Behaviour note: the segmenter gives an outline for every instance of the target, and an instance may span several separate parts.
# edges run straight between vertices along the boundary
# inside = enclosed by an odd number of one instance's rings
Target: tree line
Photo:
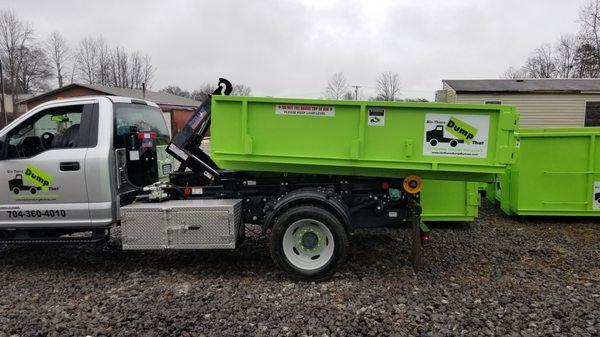
[[[423,98],[400,98],[401,92],[400,93],[401,86],[399,74],[391,71],[386,71],[379,74],[375,80],[375,88],[376,96],[368,97],[367,100],[388,101],[411,101],[426,102],[427,100]],[[345,76],[342,72],[337,72],[330,78],[322,95],[323,98],[341,100],[358,100],[360,96],[359,94],[359,90],[363,86],[350,86]]]
[[[506,78],[600,78],[600,0],[591,0],[579,10],[579,31],[575,34],[567,34],[562,36],[553,44],[547,43],[543,44],[534,50],[521,67],[509,67],[501,76]]]
[[[197,89],[191,91],[183,89],[176,85],[170,85],[160,90],[162,92],[163,92],[183,97],[193,99],[199,101],[204,101],[217,87],[213,84],[209,83],[205,83]],[[242,84],[234,84],[232,90],[231,95],[236,96],[251,96],[253,90],[249,86]]]
[[[140,89],[143,83],[150,87],[154,74],[154,68],[148,55],[138,51],[131,52],[120,46],[111,45],[101,36],[84,38],[74,45],[70,44],[60,32],[54,31],[45,36],[38,36],[30,23],[21,19],[11,10],[0,10],[0,58],[3,68],[3,76],[5,85],[4,93],[11,95],[13,103],[13,111],[16,111],[17,96],[21,94],[33,94],[45,91],[74,82],[127,88]]]

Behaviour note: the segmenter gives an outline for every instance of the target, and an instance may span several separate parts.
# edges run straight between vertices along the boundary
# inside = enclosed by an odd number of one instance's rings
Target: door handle
[[[80,165],[79,162],[60,162],[60,171],[77,171],[80,169]]]

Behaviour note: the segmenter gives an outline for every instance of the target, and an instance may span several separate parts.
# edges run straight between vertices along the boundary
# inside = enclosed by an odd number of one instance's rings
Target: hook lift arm
[[[171,141],[165,151],[181,162],[179,170],[181,172],[188,168],[203,178],[209,183],[219,178],[218,167],[207,154],[200,149],[200,145],[206,134],[210,126],[211,120],[211,99],[212,95],[229,95],[233,89],[232,85],[227,79],[219,78],[218,86],[197,109],[185,124],[183,128]]]

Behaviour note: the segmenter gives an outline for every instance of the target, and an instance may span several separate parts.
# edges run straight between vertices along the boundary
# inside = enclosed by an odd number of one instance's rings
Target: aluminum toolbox
[[[161,203],[135,203],[121,208],[122,249],[234,249],[240,232],[242,199],[215,199],[213,200],[174,200]]]
[[[408,174],[417,174],[426,179],[490,182],[495,179],[495,175],[504,173],[507,166],[511,164],[516,150],[514,132],[518,124],[518,114],[514,107],[501,105],[488,105],[324,100],[225,96],[213,95],[211,109],[211,157],[221,169],[319,174],[354,175],[374,177],[404,177]]]

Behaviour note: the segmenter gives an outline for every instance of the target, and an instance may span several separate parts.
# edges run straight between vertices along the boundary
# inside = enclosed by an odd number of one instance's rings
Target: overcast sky
[[[208,81],[215,82],[219,76],[251,86],[255,95],[297,97],[320,97],[328,79],[334,72],[343,72],[351,85],[362,85],[364,96],[373,95],[377,73],[388,70],[397,72],[401,77],[403,97],[424,97],[431,100],[444,79],[498,78],[509,65],[520,66],[533,49],[545,42],[554,42],[563,34],[577,32],[579,9],[585,0],[527,0],[353,1],[349,0],[331,1],[320,0],[286,1],[266,0],[246,1],[139,0],[66,1],[0,0],[1,8],[14,10],[18,16],[32,24],[39,38],[44,38],[51,30],[58,30],[75,46],[82,37],[102,35],[112,44],[119,44],[130,50],[139,50],[150,55],[156,71],[152,88],[156,90],[172,83],[191,90]]]

